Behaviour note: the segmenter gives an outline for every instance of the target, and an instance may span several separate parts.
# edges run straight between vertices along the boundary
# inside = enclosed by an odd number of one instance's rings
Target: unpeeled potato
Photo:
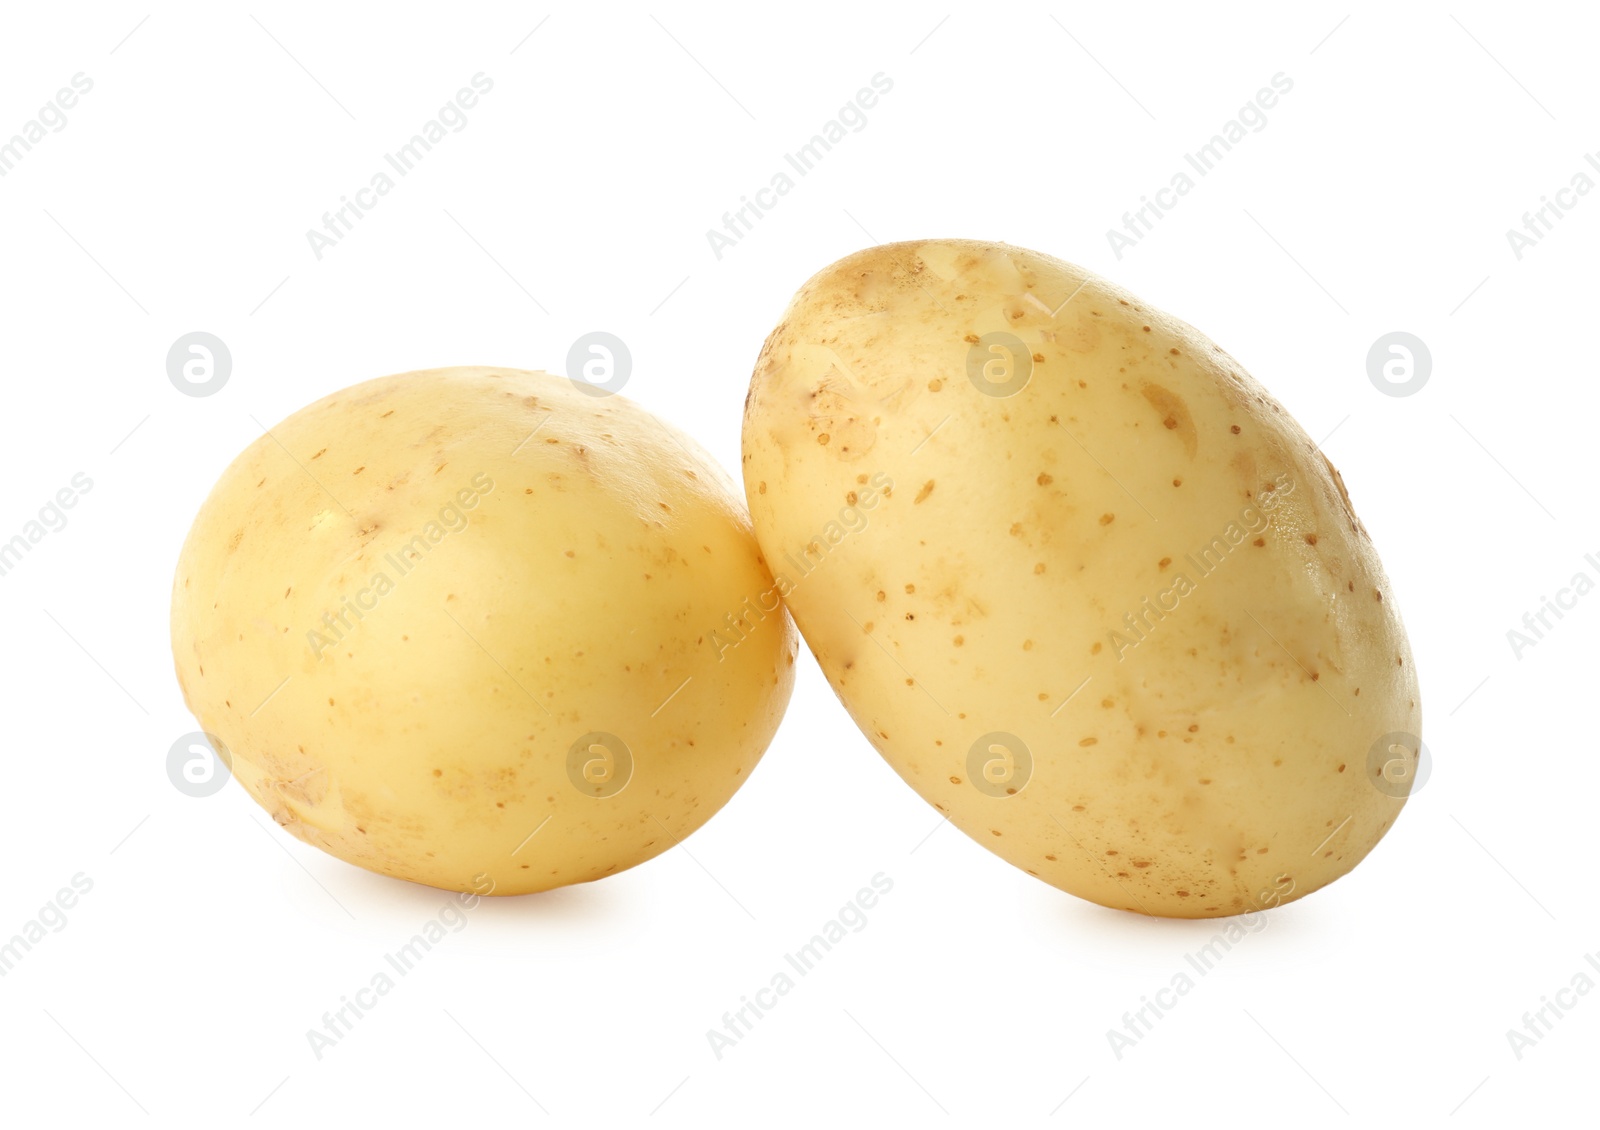
[[[782,610],[749,617],[740,607],[773,587],[731,482],[693,442],[622,397],[597,397],[547,373],[460,367],[409,373],[358,384],[299,411],[251,444],[226,471],[199,512],[178,562],[173,594],[172,643],[183,696],[246,790],[290,833],[360,867],[442,888],[505,895],[611,876],[668,849],[711,817],[748,777],[775,731],[793,686],[794,632]],[[711,637],[742,620],[737,647],[719,647]]]
[[[758,539],[806,641],[863,733],[897,772],[967,835],[1031,875],[1102,905],[1174,917],[1224,916],[1274,906],[1323,887],[1356,866],[1397,818],[1415,774],[1421,728],[1415,670],[1389,585],[1337,472],[1275,399],[1201,333],[1069,263],[1015,247],[959,239],[877,246],[830,265],[799,290],[759,356],[745,410],[743,475]]]

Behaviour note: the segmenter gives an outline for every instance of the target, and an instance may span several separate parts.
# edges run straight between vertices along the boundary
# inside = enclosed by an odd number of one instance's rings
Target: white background
[[[1590,1108],[1600,993],[1586,997],[1519,1061],[1506,1037],[1600,952],[1594,873],[1596,595],[1518,658],[1505,634],[1600,554],[1593,499],[1597,193],[1518,260],[1505,236],[1600,149],[1593,26],[1577,5],[1458,6],[1069,5],[549,8],[514,5],[9,6],[0,33],[0,139],[20,127],[79,71],[94,89],[0,181],[4,363],[0,541],[81,471],[94,488],[0,585],[7,757],[0,940],[23,928],[80,871],[94,887],[0,982],[0,1097],[8,1124],[417,1125],[488,1116],[503,1124],[1153,1124],[1157,1121],[1510,1125]],[[736,471],[743,392],[757,350],[793,290],[823,264],[869,243],[933,235],[1005,240],[1083,263],[1206,331],[1268,386],[1337,463],[1386,564],[1420,668],[1433,776],[1365,864],[1325,891],[1276,911],[1120,1060],[1105,1037],[1217,930],[1217,923],[1148,920],[1086,904],[1027,877],[941,823],[860,738],[805,651],[788,719],[750,784],[684,848],[600,884],[484,904],[320,1062],[305,1037],[450,898],[361,871],[286,836],[236,787],[194,800],[168,783],[167,748],[192,729],[173,676],[166,628],[171,570],[189,522],[217,474],[265,426],[339,387],[385,373],[457,363],[560,369],[575,337],[602,328],[632,347],[628,396],[685,428]],[[495,83],[468,119],[320,262],[305,237],[478,71]],[[719,1062],[705,1037],[878,871],[895,884],[869,918]],[[717,259],[705,235],[879,71],[894,89],[744,240]],[[1279,71],[1295,84],[1267,119],[1120,261],[1105,237]],[[195,329],[221,336],[234,357],[228,386],[210,398],[182,395],[165,374],[168,346]],[[1397,399],[1368,381],[1367,348],[1393,329],[1420,335],[1434,358],[1427,387]]]

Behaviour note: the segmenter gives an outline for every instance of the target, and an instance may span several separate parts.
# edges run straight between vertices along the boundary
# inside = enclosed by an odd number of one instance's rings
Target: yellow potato
[[[795,638],[783,610],[749,618],[736,648],[719,648],[710,636],[771,583],[730,480],[689,440],[622,397],[596,397],[548,374],[483,367],[414,372],[358,384],[301,410],[252,444],[226,471],[201,509],[177,564],[171,633],[179,681],[191,711],[230,751],[232,773],[281,826],[305,841],[369,870],[452,890],[516,894],[603,878],[670,848],[712,816],[747,778],[774,734],[792,689]]]
[[[1417,764],[1420,724],[1416,679],[1406,638],[1378,559],[1334,469],[1302,430],[1234,360],[1197,331],[1073,265],[1016,247],[952,239],[875,247],[834,263],[801,288],[759,357],[745,411],[743,474],[759,542],[806,641],[865,736],[908,783],[969,836],[1031,875],[1103,905],[1163,916],[1208,917],[1257,910],[1308,894],[1352,869],[1398,816]]]

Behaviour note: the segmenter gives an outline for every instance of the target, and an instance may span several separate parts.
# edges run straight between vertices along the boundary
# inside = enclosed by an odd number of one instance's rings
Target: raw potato
[[[232,773],[277,822],[298,837],[363,868],[451,890],[518,894],[601,878],[638,864],[672,846],[710,818],[747,778],[772,738],[791,692],[796,638],[782,610],[753,621],[739,646],[723,654],[711,638],[730,612],[772,585],[730,481],[692,442],[622,397],[594,397],[549,374],[484,367],[413,372],[356,385],[303,409],[252,444],[226,471],[201,510],[178,561],[171,633],[179,680],[192,713],[230,749]]]
[[[743,476],[759,541],[807,643],[863,733],[901,776],[966,834],[1031,875],[1104,906],[1173,917],[1225,916],[1281,904],[1320,888],[1356,866],[1398,816],[1414,773],[1421,714],[1410,650],[1377,556],[1334,470],[1305,433],[1233,359],[1195,330],[1069,263],[1007,245],[945,240],[882,246],[841,259],[802,287],[760,354],[745,411]]]

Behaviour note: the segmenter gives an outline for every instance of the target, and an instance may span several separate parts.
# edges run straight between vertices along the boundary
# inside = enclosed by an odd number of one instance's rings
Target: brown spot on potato
[[[1183,399],[1162,386],[1147,382],[1141,386],[1140,391],[1143,397],[1158,414],[1166,428],[1177,433],[1183,444],[1186,455],[1192,458],[1197,452],[1198,438],[1192,417]]]

